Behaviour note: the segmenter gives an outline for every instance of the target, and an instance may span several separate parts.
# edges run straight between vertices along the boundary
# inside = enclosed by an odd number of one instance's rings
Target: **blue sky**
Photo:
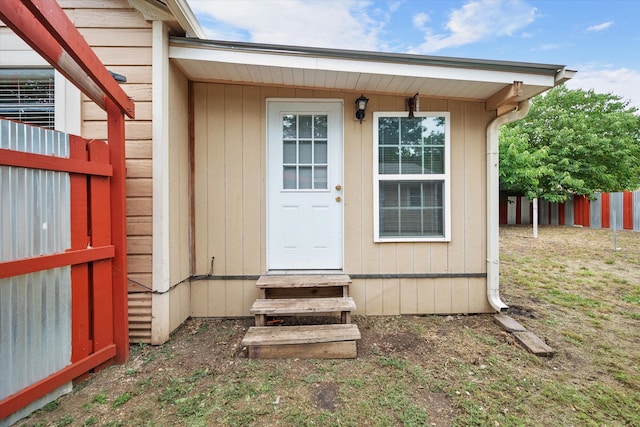
[[[392,52],[566,65],[579,73],[567,86],[617,94],[640,108],[640,0],[188,0],[209,39]]]

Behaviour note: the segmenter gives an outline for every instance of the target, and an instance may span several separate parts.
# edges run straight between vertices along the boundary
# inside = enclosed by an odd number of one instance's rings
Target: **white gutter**
[[[505,312],[509,307],[501,301],[499,293],[499,139],[498,139],[500,127],[505,124],[511,123],[520,120],[526,116],[530,107],[530,100],[528,99],[519,104],[517,109],[497,117],[490,122],[487,128],[487,240],[487,296],[490,304],[497,312]]]

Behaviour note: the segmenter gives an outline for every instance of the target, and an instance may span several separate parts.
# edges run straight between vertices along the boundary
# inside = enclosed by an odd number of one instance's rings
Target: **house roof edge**
[[[411,54],[353,50],[341,49],[255,43],[204,39],[184,37],[171,37],[169,42],[179,45],[191,47],[209,48],[249,52],[282,54],[358,60],[436,66],[469,69],[479,69],[491,71],[507,71],[539,74],[551,76],[557,76],[558,83],[568,80],[576,73],[572,70],[567,70],[565,65],[481,59],[438,56],[431,56]]]

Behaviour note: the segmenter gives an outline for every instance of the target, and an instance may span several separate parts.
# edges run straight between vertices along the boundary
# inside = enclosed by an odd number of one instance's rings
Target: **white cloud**
[[[369,2],[361,0],[328,1],[272,0],[251,1],[245,0],[189,0],[189,4],[203,26],[208,38],[276,44],[342,48],[364,50],[377,50],[379,43],[378,35],[385,24],[385,19],[376,19],[366,13]],[[212,18],[213,25],[208,26],[206,17]]]
[[[591,26],[587,28],[587,31],[594,32],[598,32],[604,30],[608,28],[614,24],[614,21],[608,21],[597,25]]]
[[[573,79],[569,80],[566,84],[570,89],[576,89],[593,90],[598,93],[612,93],[625,99],[630,101],[633,106],[640,108],[640,71],[625,68],[615,69],[599,69],[592,66],[586,66],[583,68],[578,68],[579,71]]]
[[[536,9],[528,5],[523,0],[475,0],[469,2],[459,9],[453,11],[450,15],[446,27],[449,32],[444,34],[433,33],[431,29],[426,29],[425,36],[425,42],[419,46],[411,49],[415,53],[432,53],[447,48],[460,46],[504,36],[511,36],[535,20]]]
[[[429,16],[425,13],[418,13],[412,17],[412,22],[415,28],[419,29],[420,30],[424,30],[425,28],[425,24],[430,20]]]

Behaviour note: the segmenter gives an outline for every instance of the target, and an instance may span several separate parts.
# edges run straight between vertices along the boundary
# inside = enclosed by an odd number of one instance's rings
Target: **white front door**
[[[268,189],[267,201],[268,205],[267,256],[269,270],[342,270],[343,254],[343,107],[342,102],[330,101],[270,101],[268,103]]]

